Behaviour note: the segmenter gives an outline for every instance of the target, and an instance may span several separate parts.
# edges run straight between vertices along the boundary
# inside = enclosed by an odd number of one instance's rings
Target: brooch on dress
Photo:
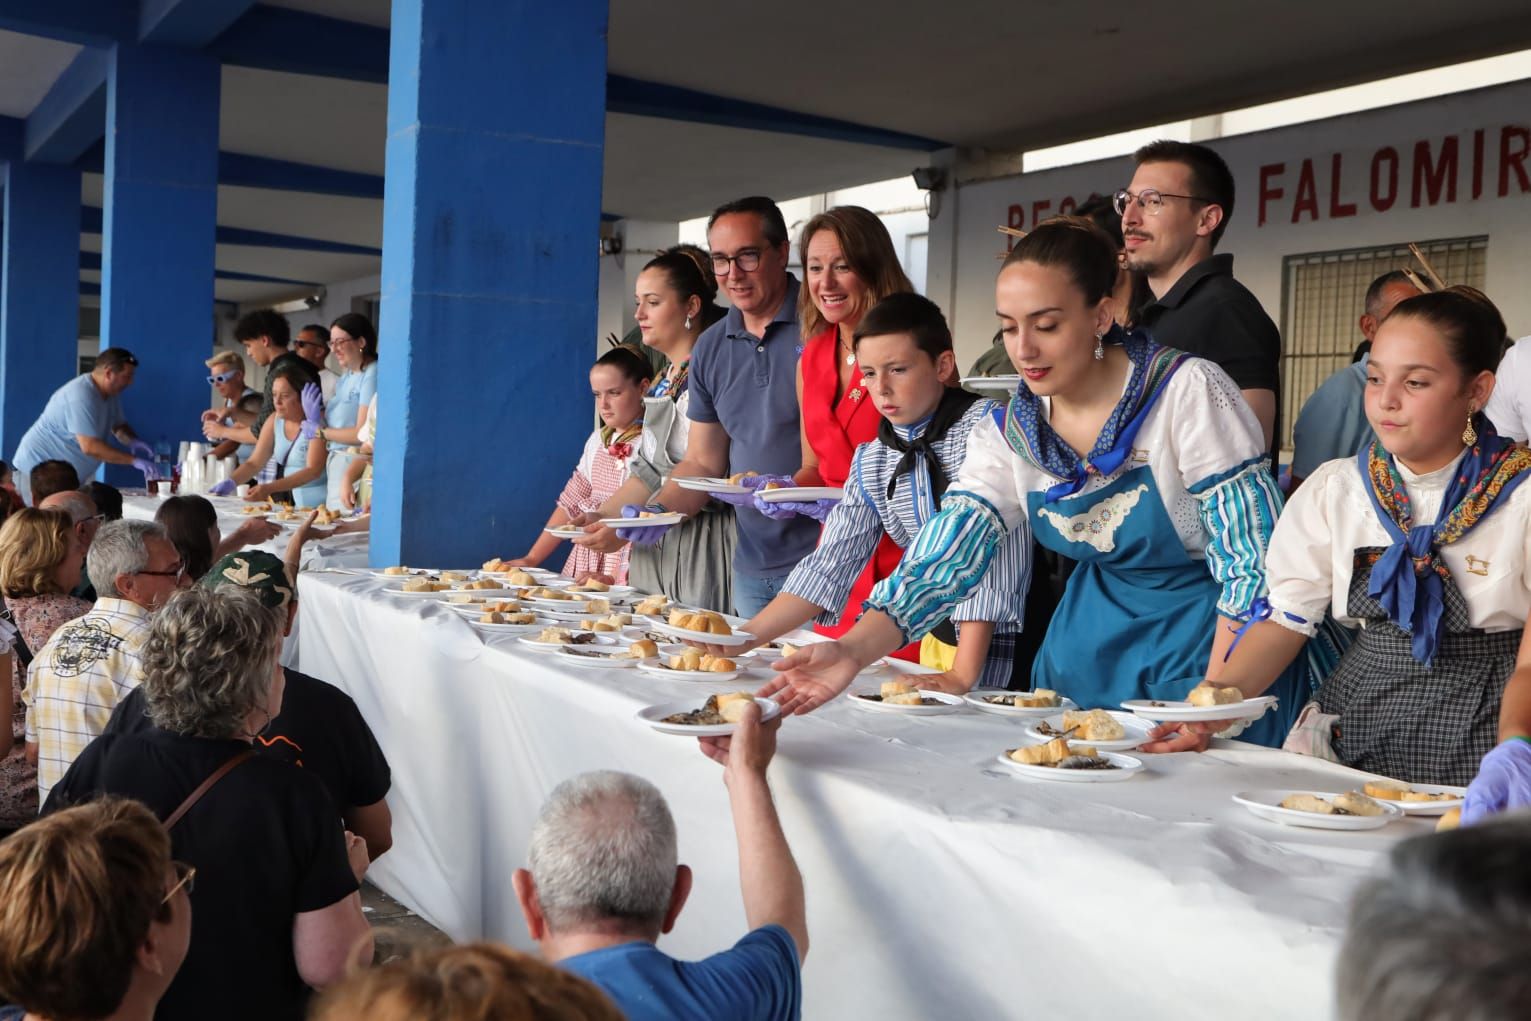
[[[1466,558],[1466,568],[1469,573],[1476,575],[1487,577],[1490,564],[1489,560],[1481,559],[1469,554]]]
[[[849,399],[854,402],[858,402],[863,398],[863,389],[857,388],[851,390],[848,395]]]

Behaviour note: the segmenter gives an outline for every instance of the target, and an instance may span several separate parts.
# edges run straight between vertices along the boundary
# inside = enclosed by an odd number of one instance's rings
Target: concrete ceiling
[[[1293,0],[1279,6],[1188,0],[1169,7],[1101,0],[1093,4],[970,0],[937,9],[905,0],[883,0],[874,6],[785,0],[767,7],[696,0],[612,0],[609,29],[609,68],[614,74],[963,145],[998,150],[1033,148],[1148,124],[1170,121],[1531,46],[1531,5],[1522,0],[1474,0],[1401,9],[1394,2]],[[698,216],[725,199],[749,192],[789,197],[898,176],[928,161],[924,152],[614,112],[607,115],[603,210],[640,219],[675,220]],[[224,67],[220,147],[225,151],[375,175],[383,174],[387,87],[329,77]],[[381,201],[224,186],[219,189],[219,225],[374,247],[381,244]],[[26,117],[80,49],[72,45],[0,30],[0,116]],[[304,280],[333,281],[378,272],[376,257],[219,245],[219,270]],[[264,0],[270,5],[381,27],[389,24],[388,0]],[[291,295],[289,286],[219,280],[223,300],[264,300]],[[87,203],[100,205],[100,176],[89,174],[82,190]],[[314,69],[322,70],[327,54],[315,50]]]

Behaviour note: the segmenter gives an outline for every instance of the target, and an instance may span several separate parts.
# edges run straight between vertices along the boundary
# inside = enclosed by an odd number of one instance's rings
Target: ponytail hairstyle
[[[1464,382],[1469,382],[1484,372],[1495,372],[1508,331],[1497,307],[1478,289],[1464,285],[1455,285],[1442,290],[1420,294],[1400,302],[1383,321],[1410,318],[1424,322],[1439,332],[1450,356],[1462,372]]]
[[[362,355],[362,363],[364,367],[378,359],[378,341],[376,329],[368,317],[359,313],[347,313],[338,317],[331,325],[331,329],[338,328],[358,341]]]
[[[629,347],[619,345],[602,354],[595,363],[595,367],[608,366],[616,368],[623,377],[640,388],[652,378],[653,371],[647,359]]]
[[[1083,294],[1087,305],[1094,306],[1113,293],[1118,271],[1118,248],[1111,238],[1090,220],[1071,216],[1049,219],[1018,240],[1004,261],[1000,271],[1023,262],[1063,270]]]
[[[679,297],[684,306],[693,296],[698,298],[701,306],[698,319],[701,329],[705,329],[723,317],[726,311],[716,304],[717,284],[706,252],[697,246],[689,244],[680,244],[665,250],[645,264],[643,270],[656,269],[663,273],[669,285]]]

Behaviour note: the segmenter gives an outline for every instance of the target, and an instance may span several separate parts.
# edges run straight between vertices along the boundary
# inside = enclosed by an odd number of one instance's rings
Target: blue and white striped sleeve
[[[834,507],[825,521],[818,547],[793,568],[782,590],[824,609],[815,619],[817,623],[831,626],[839,623],[852,588],[872,556],[884,533],[884,526],[878,509],[863,480],[862,464],[863,444],[853,457],[844,499]]]
[[[1029,525],[1023,520],[999,542],[997,551],[974,591],[956,607],[951,616],[954,621],[992,622],[996,624],[995,634],[1020,632],[1024,619],[1026,597],[1031,575],[1033,545]]]
[[[886,612],[909,641],[923,636],[948,616],[980,583],[1008,529],[999,511],[982,496],[962,491],[947,492],[940,512],[923,527],[903,557],[896,572],[876,585],[866,607]]]
[[[1187,489],[1198,500],[1201,522],[1209,538],[1205,553],[1211,573],[1222,589],[1216,608],[1220,614],[1233,619],[1249,612],[1257,599],[1267,594],[1265,560],[1283,498],[1262,454],[1229,470],[1206,478]]]

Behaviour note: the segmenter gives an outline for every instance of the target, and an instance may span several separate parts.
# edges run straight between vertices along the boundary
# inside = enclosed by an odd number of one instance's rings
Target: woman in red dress
[[[853,352],[852,335],[863,314],[886,295],[915,290],[900,265],[888,232],[874,213],[855,205],[832,208],[811,218],[802,230],[799,247],[806,277],[798,295],[802,337],[808,337],[798,366],[797,389],[800,408],[802,465],[793,478],[799,485],[842,487],[846,483],[855,447],[875,439],[881,418],[865,390]],[[816,632],[837,638],[853,625],[874,584],[893,572],[904,552],[886,534],[856,583],[836,626],[815,625]],[[918,662],[918,643],[901,650],[897,656]]]

